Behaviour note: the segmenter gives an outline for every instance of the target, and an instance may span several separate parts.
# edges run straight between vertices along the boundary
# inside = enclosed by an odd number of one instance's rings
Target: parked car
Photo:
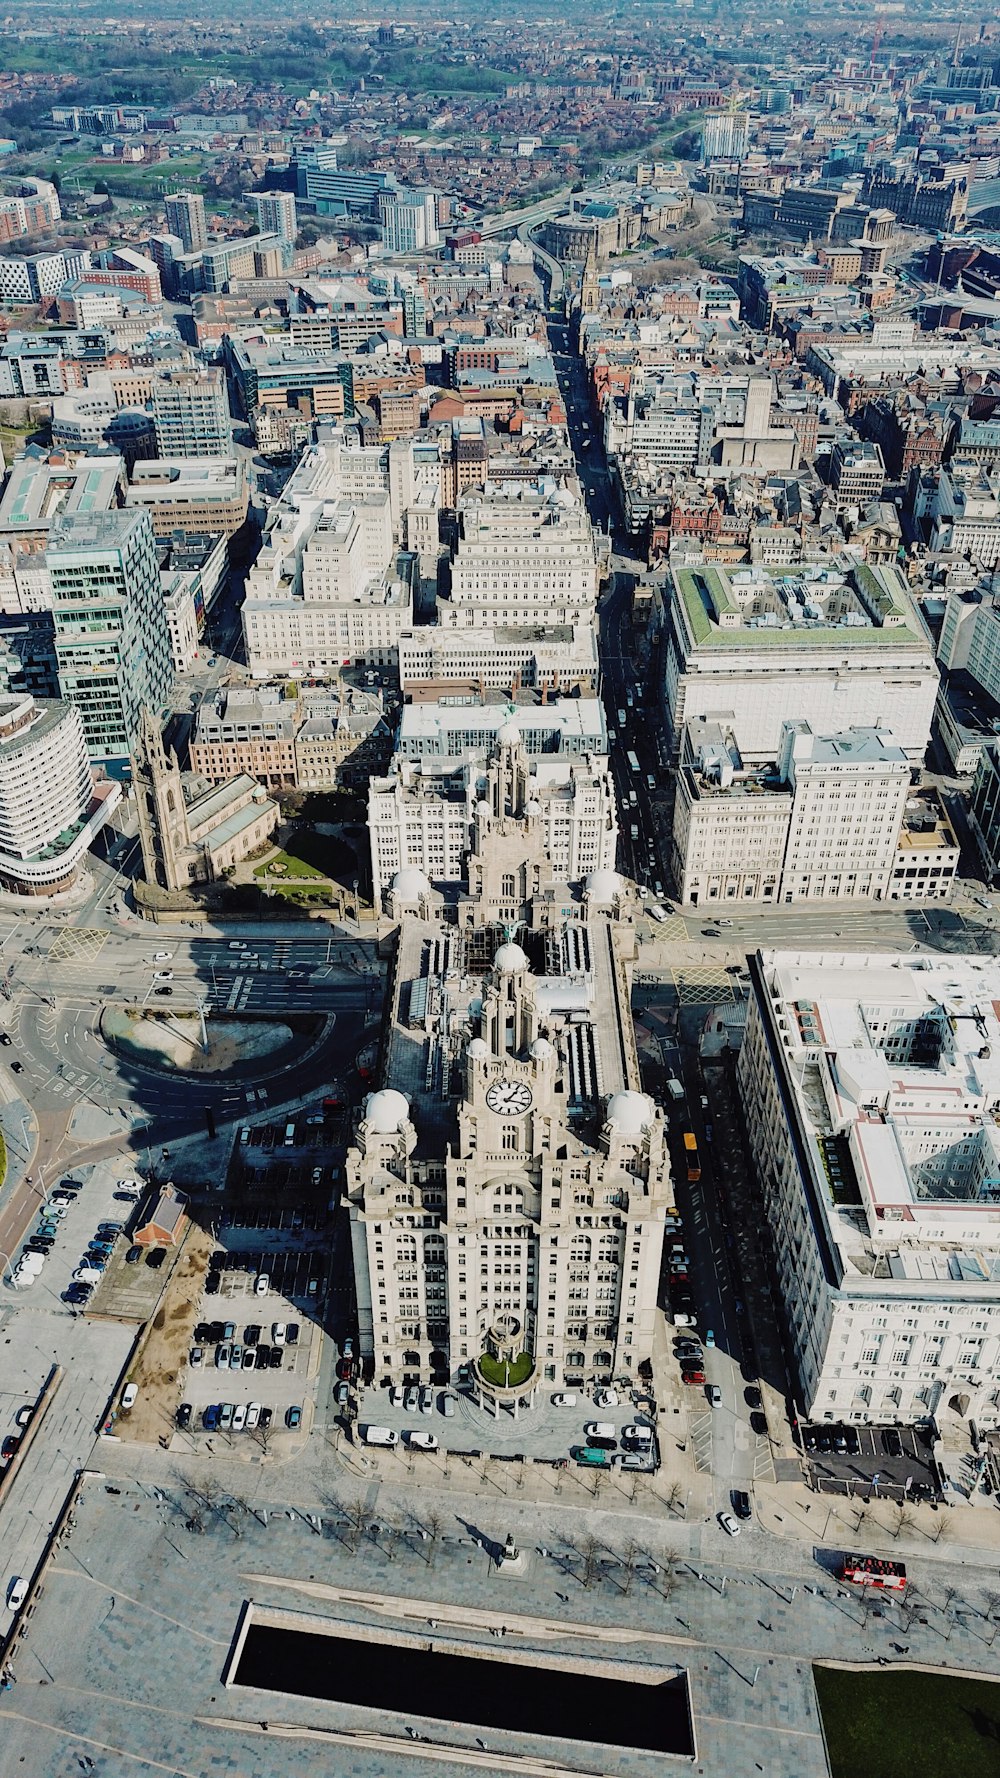
[[[295,1346],[298,1342],[300,1330],[298,1323],[292,1322],[287,1324],[286,1333],[286,1344]]]
[[[347,1404],[350,1394],[350,1385],[346,1382],[341,1382],[336,1385],[333,1394],[334,1403],[338,1406],[343,1406]]]
[[[251,1347],[243,1348],[242,1365],[243,1370],[252,1370],[255,1366],[255,1349]]]
[[[558,1392],[552,1396],[552,1405],[559,1407],[575,1407],[577,1404],[577,1394],[570,1392]]]
[[[247,1416],[247,1404],[237,1404],[234,1408],[232,1427],[232,1431],[241,1431],[245,1428]]]
[[[617,1393],[613,1388],[604,1387],[595,1391],[594,1401],[596,1406],[600,1408],[616,1408],[619,1404],[619,1398]]]
[[[731,1499],[734,1512],[739,1519],[749,1519],[751,1515],[751,1504],[749,1494],[743,1490],[734,1489],[731,1493]]]
[[[259,1423],[263,1430],[267,1430],[271,1425],[273,1418],[273,1409],[267,1405],[261,1408]]]
[[[442,1393],[441,1400],[441,1411],[444,1416],[450,1418],[455,1416],[455,1397],[447,1391]]]
[[[203,1413],[202,1419],[203,1425],[206,1430],[214,1430],[218,1427],[220,1419],[221,1409],[219,1403],[207,1406]]]
[[[254,1402],[247,1405],[246,1416],[246,1429],[253,1430],[259,1423],[261,1411],[261,1404]]]
[[[141,1246],[133,1244],[128,1250],[125,1256],[125,1263],[129,1265],[137,1265],[142,1259],[143,1250]]]
[[[699,1369],[688,1370],[682,1371],[681,1376],[682,1382],[688,1385],[694,1385],[699,1386],[705,1384],[705,1373]]]
[[[229,1368],[230,1356],[230,1349],[228,1345],[224,1343],[218,1346],[216,1351],[215,1362],[217,1368],[224,1369]]]
[[[292,1405],[287,1409],[285,1417],[286,1425],[291,1429],[295,1429],[301,1425],[302,1413],[301,1405]]]
[[[269,1355],[269,1369],[275,1369],[281,1368],[283,1360],[283,1349],[279,1346],[275,1345],[270,1348]]]
[[[231,1403],[222,1403],[220,1407],[218,1424],[221,1430],[230,1430],[232,1426],[235,1409],[235,1405]]]
[[[740,1526],[735,1518],[729,1512],[723,1511],[717,1515],[719,1524],[729,1537],[737,1537],[740,1533]]]
[[[276,1323],[272,1325],[272,1344],[277,1347],[282,1347],[285,1343],[287,1335],[287,1329],[286,1324],[280,1323]]]
[[[27,1597],[28,1587],[28,1582],[25,1577],[13,1576],[8,1585],[6,1602],[8,1609],[12,1612],[19,1610]]]
[[[151,1269],[159,1269],[164,1263],[167,1256],[166,1248],[153,1248],[146,1255],[146,1265]]]
[[[191,1421],[193,1410],[191,1404],[184,1402],[179,1405],[175,1417],[176,1423],[179,1429],[184,1430],[188,1428]]]
[[[428,1386],[423,1386],[420,1391],[419,1404],[420,1412],[428,1415],[432,1412],[433,1404],[433,1390]]]
[[[138,1386],[134,1383],[128,1383],[123,1391],[121,1399],[121,1407],[123,1411],[130,1411],[138,1398],[139,1392]]]
[[[243,1346],[237,1343],[231,1346],[229,1365],[231,1369],[236,1370],[242,1368],[243,1352]]]
[[[438,1450],[438,1438],[429,1432],[415,1430],[407,1433],[407,1443],[412,1448],[429,1451]]]
[[[256,1276],[254,1289],[257,1296],[263,1296],[269,1293],[270,1286],[270,1276],[264,1272]]]
[[[191,1349],[189,1356],[189,1364],[191,1368],[197,1368],[203,1366],[204,1354],[203,1347],[197,1346]]]

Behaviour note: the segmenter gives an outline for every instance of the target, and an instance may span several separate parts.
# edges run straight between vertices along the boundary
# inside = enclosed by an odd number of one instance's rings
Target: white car
[[[619,1404],[619,1398],[617,1392],[609,1387],[596,1390],[594,1398],[595,1405],[600,1408],[616,1408]]]
[[[286,1324],[280,1323],[276,1323],[272,1325],[272,1344],[280,1348],[286,1344],[287,1329]]]
[[[258,1424],[261,1412],[261,1403],[253,1402],[247,1406],[246,1413],[246,1426],[248,1430],[255,1428]]]
[[[559,1407],[576,1407],[578,1398],[575,1393],[560,1392],[553,1395],[552,1400],[552,1405]]]
[[[257,1296],[267,1295],[270,1287],[270,1279],[268,1274],[262,1273],[256,1277],[254,1289]]]
[[[128,1411],[133,1407],[138,1397],[139,1391],[138,1387],[134,1382],[126,1385],[121,1398],[121,1407],[123,1411]]]
[[[389,1396],[390,1405],[394,1407],[402,1407],[404,1404],[404,1389],[400,1386],[394,1386],[390,1389]]]
[[[733,1515],[726,1511],[722,1511],[717,1515],[719,1524],[729,1537],[736,1537],[740,1535],[741,1527]]]
[[[248,1410],[246,1404],[238,1404],[235,1408],[233,1417],[232,1426],[232,1431],[241,1431],[246,1427]]]
[[[154,953],[154,962],[162,962],[169,961],[172,957],[172,952],[164,950]]]
[[[7,1605],[9,1610],[16,1611],[22,1606],[27,1595],[28,1583],[24,1577],[14,1575],[9,1583],[7,1591]]]
[[[154,981],[165,982],[171,982],[174,978],[172,970],[163,970],[161,971],[155,971],[153,977]]]

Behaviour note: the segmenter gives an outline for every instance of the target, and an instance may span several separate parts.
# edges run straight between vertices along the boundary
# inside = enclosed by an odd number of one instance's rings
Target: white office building
[[[551,484],[512,483],[501,488],[494,484],[464,493],[458,501],[459,533],[451,564],[450,596],[438,600],[438,621],[443,627],[475,629],[533,624],[574,626],[592,621],[596,605],[599,571],[593,529],[585,507],[567,490]]]
[[[571,626],[525,626],[505,628],[448,630],[438,625],[420,626],[400,637],[399,652],[400,685],[404,692],[423,682],[467,682],[482,689],[547,688],[556,691],[574,686],[593,692],[598,688],[599,672],[596,629],[590,623]]]
[[[355,499],[315,503],[307,515],[289,513],[291,550],[286,554],[280,547],[281,529],[269,532],[269,547],[260,556],[248,580],[242,615],[248,665],[254,678],[324,675],[346,664],[393,665],[401,632],[412,627],[416,559],[393,548],[390,497],[387,491]]]
[[[281,191],[248,194],[247,201],[255,212],[258,230],[261,235],[273,235],[294,245],[297,231],[296,199],[294,193]]]
[[[121,800],[121,786],[104,779],[96,780],[89,761],[79,709],[69,702],[34,699],[30,694],[0,695],[0,888],[24,896],[47,896],[69,889],[92,842]]]
[[[151,406],[159,457],[229,456],[231,450],[231,427],[228,398],[224,373],[219,369],[211,367],[163,372],[152,380]]]
[[[910,1422],[953,1415],[987,1428],[1000,1423],[1000,1139],[995,1114],[1000,1098],[1000,962],[982,956],[770,952],[754,959],[748,1021],[738,1077],[796,1379],[798,1410],[817,1419]]]
[[[635,1378],[653,1350],[664,1217],[672,1195],[663,1113],[642,1090],[629,1006],[630,904],[625,885],[609,870],[571,886],[561,881],[546,854],[527,758],[516,729],[500,737],[475,814],[463,926],[443,921],[426,877],[416,868],[399,872],[392,893],[401,928],[382,1045],[379,1087],[366,1100],[347,1157],[347,1192],[361,1356],[377,1383],[467,1382],[482,1404],[518,1415],[533,1404],[538,1389]],[[513,906],[524,915],[523,945],[505,940],[503,924]]]
[[[486,791],[488,758],[496,752],[496,740],[488,755],[410,760],[397,754],[388,773],[369,782],[368,817],[375,905],[383,905],[397,871],[417,868],[435,885],[463,879],[477,808]],[[559,880],[576,881],[596,870],[614,870],[618,836],[615,794],[607,756],[561,756],[548,754],[531,758],[528,793],[543,834],[546,853]]]
[[[674,566],[656,597],[661,600],[663,694],[673,747],[677,749],[685,722],[695,719],[717,720],[735,730],[746,762],[774,761],[785,720],[807,719],[817,733],[837,733],[853,727],[889,728],[908,759],[920,761],[926,749],[939,681],[931,643],[896,568],[830,560],[778,575],[759,565],[730,571],[697,558]]]

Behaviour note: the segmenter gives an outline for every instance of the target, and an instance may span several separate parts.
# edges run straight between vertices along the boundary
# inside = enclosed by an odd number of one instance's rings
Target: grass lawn
[[[483,1354],[478,1361],[480,1370],[486,1381],[502,1387],[516,1387],[527,1379],[534,1367],[534,1361],[530,1354],[523,1352],[508,1366],[499,1362],[491,1354]]]
[[[323,873],[301,859],[285,851],[279,851],[270,859],[255,868],[254,874],[256,878],[276,878],[286,883],[292,879],[322,879]]]
[[[918,1672],[853,1672],[815,1666],[813,1671],[834,1778],[974,1778],[987,1778],[1000,1773],[1000,1683]]]

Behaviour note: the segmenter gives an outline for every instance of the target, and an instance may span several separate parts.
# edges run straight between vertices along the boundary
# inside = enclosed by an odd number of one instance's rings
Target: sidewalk
[[[7,1169],[0,1191],[0,1213],[4,1211],[31,1169],[38,1145],[39,1133],[33,1109],[18,1095],[0,1103],[0,1127],[6,1147]],[[6,1090],[0,1076],[0,1092]]]
[[[816,1494],[804,1484],[757,1482],[754,1493],[757,1518],[762,1528],[773,1535],[800,1543],[807,1534],[819,1546],[834,1549],[861,1546],[865,1552],[897,1559],[931,1559],[969,1561],[983,1570],[984,1554],[1000,1566],[1000,1511],[985,1512],[967,1505],[941,1506],[935,1512],[929,1505],[907,1506],[902,1528],[897,1536],[895,1532],[899,1519],[894,1503],[884,1499],[852,1500]]]

